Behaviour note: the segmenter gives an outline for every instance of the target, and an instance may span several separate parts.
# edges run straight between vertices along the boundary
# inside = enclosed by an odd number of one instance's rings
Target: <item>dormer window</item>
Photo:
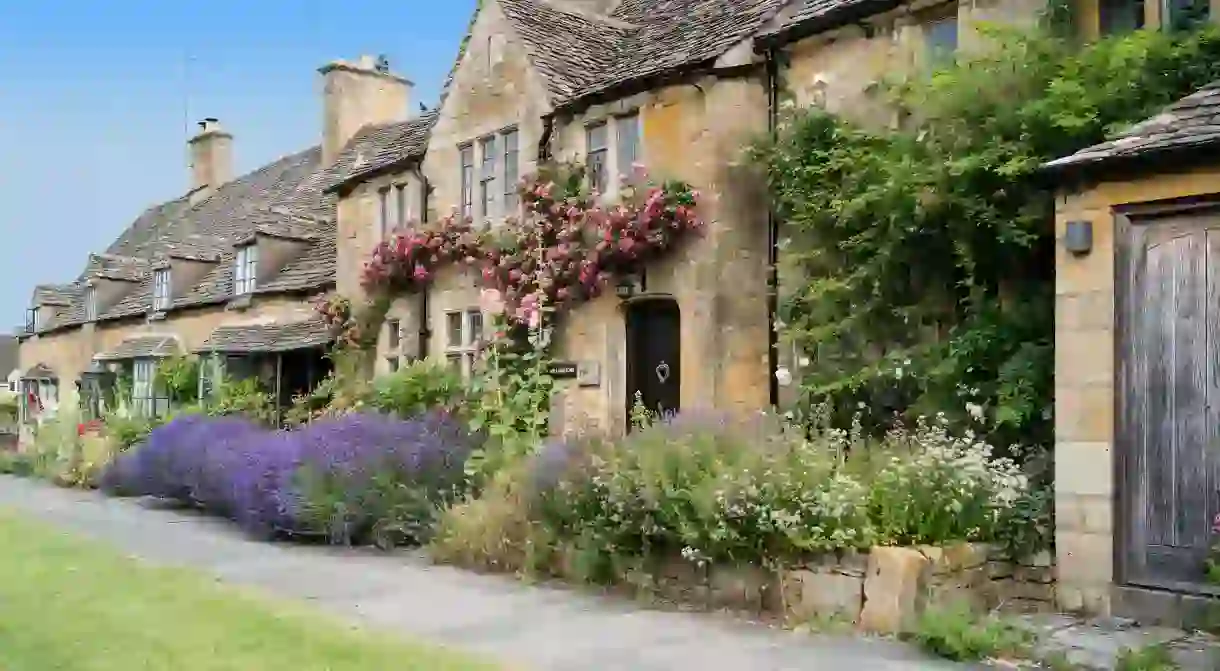
[[[153,277],[153,302],[152,306],[154,311],[164,311],[170,308],[172,301],[170,268],[163,268],[155,271]]]
[[[40,325],[39,308],[35,307],[27,309],[26,314],[26,332],[31,333],[35,332]]]
[[[84,304],[85,320],[91,322],[97,320],[97,302],[96,287],[90,286],[85,289]]]
[[[252,293],[256,288],[257,267],[258,259],[258,249],[256,244],[249,244],[238,248],[235,263],[234,294],[241,295]]]

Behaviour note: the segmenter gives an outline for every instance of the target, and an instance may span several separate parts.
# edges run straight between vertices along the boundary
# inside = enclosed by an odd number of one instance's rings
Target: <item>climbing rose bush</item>
[[[115,495],[156,497],[175,500],[233,519],[247,531],[262,536],[277,534],[318,535],[337,543],[374,542],[384,545],[425,541],[437,508],[463,493],[466,484],[462,466],[475,442],[461,424],[440,413],[403,420],[385,416],[354,413],[342,417],[316,422],[295,431],[267,431],[248,421],[231,417],[183,416],[153,431],[146,442],[121,456],[103,477],[102,488]]]
[[[601,205],[595,195],[578,193],[554,179],[538,178],[521,182],[522,219],[510,219],[491,231],[474,226],[470,220],[448,217],[435,227],[420,227],[397,233],[377,246],[364,271],[363,284],[370,293],[414,291],[432,279],[440,268],[450,263],[478,268],[484,286],[498,290],[508,319],[524,325],[544,306],[562,307],[596,297],[613,277],[635,271],[642,264],[672,249],[684,235],[703,231],[703,222],[696,214],[700,194],[681,181],[650,185],[644,168],[637,165],[620,190],[621,202],[614,205]]]

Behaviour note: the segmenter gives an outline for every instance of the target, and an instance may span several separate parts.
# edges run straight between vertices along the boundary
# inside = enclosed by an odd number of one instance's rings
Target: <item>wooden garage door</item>
[[[1122,505],[1122,574],[1128,583],[1192,591],[1212,591],[1203,584],[1204,563],[1210,542],[1212,518],[1220,509],[1220,483],[1217,478],[1220,384],[1220,215],[1195,213],[1164,218],[1119,220],[1123,245],[1117,276],[1120,282],[1119,402],[1120,498]]]

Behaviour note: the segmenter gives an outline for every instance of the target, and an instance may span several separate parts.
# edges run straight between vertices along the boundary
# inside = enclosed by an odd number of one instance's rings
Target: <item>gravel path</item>
[[[105,541],[125,552],[157,564],[196,568],[229,583],[256,588],[279,597],[308,601],[328,612],[425,640],[488,655],[516,668],[543,671],[654,671],[681,669],[768,671],[904,671],[966,668],[926,659],[911,648],[895,642],[859,638],[801,635],[706,614],[648,610],[627,601],[557,588],[528,585],[508,577],[488,576],[433,565],[417,553],[384,554],[369,550],[271,544],[247,540],[227,522],[190,513],[155,508],[139,501],[108,499],[95,493],[58,489],[32,481],[0,476],[0,506],[83,536]]]

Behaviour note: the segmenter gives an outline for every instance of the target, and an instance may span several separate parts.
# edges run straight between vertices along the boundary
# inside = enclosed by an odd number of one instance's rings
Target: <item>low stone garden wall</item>
[[[770,613],[798,622],[829,620],[849,621],[862,630],[883,634],[897,633],[909,628],[925,609],[964,603],[979,611],[996,609],[1023,612],[1053,611],[1054,607],[1054,568],[1048,552],[1016,564],[1002,558],[993,547],[977,544],[959,544],[945,547],[877,547],[868,552],[831,556],[802,566],[776,571],[756,566],[700,566],[679,558],[660,563],[648,576],[649,586],[663,597],[687,603],[701,603],[711,607]],[[641,576],[629,580],[639,585]]]

